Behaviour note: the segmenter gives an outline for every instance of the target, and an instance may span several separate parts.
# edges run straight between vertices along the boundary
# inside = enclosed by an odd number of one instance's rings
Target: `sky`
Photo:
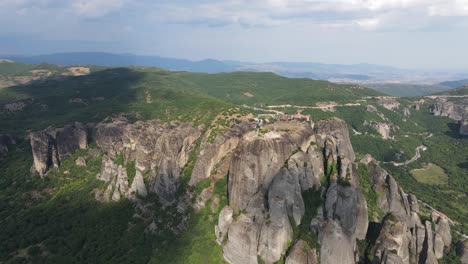
[[[199,60],[208,58],[260,62],[283,61],[299,61],[348,64],[363,63],[379,64],[407,68],[432,69],[468,69],[468,0],[222,0],[0,0],[0,55],[27,55],[82,51],[97,51],[151,55]]]

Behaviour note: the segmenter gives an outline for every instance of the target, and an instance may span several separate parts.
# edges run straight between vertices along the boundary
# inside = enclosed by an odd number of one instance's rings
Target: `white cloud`
[[[428,7],[428,12],[430,16],[468,16],[468,0],[456,0],[452,1],[447,1],[435,3]]]
[[[86,17],[100,17],[117,10],[121,8],[124,4],[124,0],[74,0],[72,4],[73,11],[78,15]]]
[[[259,0],[255,1],[241,0],[231,0],[219,1],[212,0],[200,2],[173,2],[157,5],[160,20],[171,23],[218,25],[235,24],[246,26],[272,26],[293,23],[297,21],[331,27],[355,27],[367,30],[373,30],[381,28],[412,27],[410,29],[421,28],[430,23],[434,16],[468,16],[468,0],[325,0]]]
[[[354,23],[359,27],[368,30],[373,30],[377,28],[380,24],[380,20],[377,18],[371,18],[369,19],[362,19],[354,21]]]

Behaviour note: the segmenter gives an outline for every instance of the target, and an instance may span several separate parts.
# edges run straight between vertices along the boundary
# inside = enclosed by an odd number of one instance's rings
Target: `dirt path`
[[[427,147],[423,145],[419,146],[418,146],[415,151],[415,154],[411,159],[401,163],[393,162],[395,161],[389,162],[391,163],[395,166],[400,166],[407,165],[414,162],[420,158],[421,156],[420,151],[423,150],[423,151],[427,150]]]

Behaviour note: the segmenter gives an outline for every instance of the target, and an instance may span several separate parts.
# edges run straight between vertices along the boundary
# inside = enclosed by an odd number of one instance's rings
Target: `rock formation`
[[[269,128],[276,129],[277,137],[257,137],[242,140],[234,151],[228,175],[228,189],[229,205],[221,211],[216,231],[218,242],[223,245],[224,258],[230,263],[256,263],[259,257],[266,263],[273,263],[279,260],[285,255],[289,243],[293,238],[293,227],[300,224],[306,209],[301,193],[310,189],[317,189],[323,183],[325,203],[323,210],[314,227],[319,236],[321,247],[321,263],[355,263],[356,239],[364,239],[367,229],[367,205],[359,189],[359,180],[355,172],[355,155],[350,142],[347,125],[340,119],[331,119],[317,122],[313,129],[305,124],[288,122],[288,133],[283,132],[279,129],[285,124],[275,124]],[[295,263],[304,259],[308,260],[314,250],[307,245],[308,253],[298,252],[298,247],[304,248],[304,242],[297,242],[290,252],[287,258],[288,263]],[[313,263],[314,257],[310,257],[310,264]]]
[[[0,157],[4,156],[8,153],[9,149],[9,147],[16,144],[16,142],[14,138],[10,135],[8,135],[0,134]]]
[[[62,160],[68,157],[78,149],[83,149],[87,148],[88,136],[88,131],[87,127],[77,122],[74,123],[67,125],[62,128],[52,129],[54,128],[49,128],[42,131],[30,133],[30,140],[33,156],[34,163],[31,169],[32,173],[36,173],[42,178],[51,167],[58,169]]]
[[[209,143],[206,138],[202,143],[201,148],[189,182],[190,185],[194,185],[202,180],[209,178],[210,175],[214,167],[224,158],[231,152],[236,148],[243,134],[247,132],[250,128],[249,124],[245,123],[241,123],[233,128],[228,128],[226,132],[222,133],[218,133],[213,143]]]
[[[397,109],[400,107],[400,103],[398,102],[397,97],[383,96],[377,98],[377,103],[383,107],[389,110],[392,110]]]
[[[370,175],[372,184],[372,188],[378,195],[376,202],[377,206],[385,213],[387,213],[381,224],[380,231],[375,243],[371,248],[371,254],[373,257],[373,263],[409,263],[413,264],[420,263],[437,263],[437,260],[442,258],[444,253],[444,249],[450,247],[451,243],[450,227],[448,219],[444,216],[433,212],[432,221],[435,225],[434,232],[431,222],[427,221],[423,222],[418,215],[419,211],[418,199],[412,194],[407,195],[397,184],[393,177],[380,167],[374,160],[370,162],[371,171]]]
[[[463,136],[468,136],[468,111],[465,113],[460,121],[460,125],[459,134]]]
[[[251,131],[247,125],[242,123],[218,134],[212,143],[203,137],[189,184],[194,185],[203,180],[212,177],[212,184],[193,200],[189,191],[183,198],[177,198],[176,193],[180,185],[182,171],[195,147],[195,143],[201,135],[201,128],[194,128],[191,124],[174,122],[163,124],[155,120],[130,123],[124,120],[115,120],[86,127],[79,123],[71,124],[59,129],[48,129],[30,134],[34,163],[32,169],[42,177],[51,168],[59,168],[61,162],[78,149],[86,148],[90,134],[98,149],[89,155],[95,158],[103,154],[101,169],[95,178],[106,183],[105,188],[95,190],[95,199],[104,202],[117,201],[124,198],[132,200],[143,212],[142,198],[150,192],[157,194],[162,206],[176,206],[179,212],[186,213],[191,204],[195,210],[203,208],[209,199],[213,200],[211,211],[215,211],[220,199],[215,202],[213,191],[214,181],[219,178],[213,176],[220,165],[227,174],[227,189],[228,205],[221,209],[217,224],[214,228],[217,243],[222,246],[224,258],[228,263],[257,264],[260,259],[267,264],[283,260],[290,264],[299,263],[348,264],[372,255],[372,263],[436,263],[451,245],[450,222],[444,215],[435,212],[431,218],[432,222],[420,220],[418,199],[413,194],[406,194],[389,174],[369,155],[362,159],[362,166],[370,166],[369,178],[372,190],[377,194],[375,204],[386,214],[375,237],[375,242],[367,248],[365,256],[360,256],[357,241],[366,239],[368,232],[368,213],[366,200],[360,189],[360,178],[357,174],[356,158],[345,122],[336,118],[318,121],[314,125],[293,121],[271,123],[263,128],[269,132]],[[316,236],[318,244],[312,245],[297,237],[294,230],[304,224],[309,227],[308,235]],[[307,208],[303,195],[313,189],[318,196],[320,203],[317,208]],[[145,231],[156,234],[161,226],[152,221]],[[76,166],[87,166],[84,157],[77,157]],[[187,217],[177,229],[177,235],[184,229]],[[309,218],[304,222],[306,212]]]
[[[160,201],[164,204],[170,204],[175,202],[175,194],[178,188],[181,174],[183,168],[188,161],[190,152],[193,150],[194,144],[200,135],[200,130],[187,123],[183,124],[178,123],[162,124],[158,121],[152,120],[147,122],[139,121],[133,124],[123,121],[118,121],[110,123],[100,123],[95,126],[93,130],[93,137],[98,147],[108,154],[109,158],[113,160],[117,158],[118,155],[122,155],[124,164],[130,161],[135,161],[135,169],[137,172],[135,179],[139,181],[131,184],[144,193],[143,188],[144,183],[142,175],[147,174],[148,191],[158,194]]]
[[[436,116],[445,116],[458,121],[461,120],[464,115],[468,110],[465,104],[449,101],[445,98],[441,97],[437,98],[436,99],[436,100],[430,109],[432,113]]]
[[[459,241],[456,246],[456,252],[458,256],[459,256],[462,263],[467,264],[468,264],[468,241]]]
[[[317,264],[317,255],[315,249],[310,248],[310,247],[306,242],[302,240],[298,240],[292,247],[286,259],[285,264]]]

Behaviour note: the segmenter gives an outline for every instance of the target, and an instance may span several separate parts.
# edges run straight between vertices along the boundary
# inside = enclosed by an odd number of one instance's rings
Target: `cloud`
[[[250,27],[282,25],[299,21],[327,27],[353,27],[368,30],[395,28],[403,29],[409,25],[411,29],[421,28],[436,21],[433,17],[442,16],[456,16],[468,19],[468,0],[326,0],[259,0],[255,1],[241,0],[226,0],[222,1],[206,0],[195,2],[179,1],[158,3],[155,8],[159,11],[158,19],[162,22],[214,26],[230,25],[235,24]]]
[[[103,16],[120,9],[124,4],[124,0],[74,0],[72,4],[73,11],[77,14],[81,16],[94,18]]]
[[[468,16],[468,0],[456,0],[454,1],[448,1],[436,3],[432,5],[428,8],[428,12],[430,16]]]

